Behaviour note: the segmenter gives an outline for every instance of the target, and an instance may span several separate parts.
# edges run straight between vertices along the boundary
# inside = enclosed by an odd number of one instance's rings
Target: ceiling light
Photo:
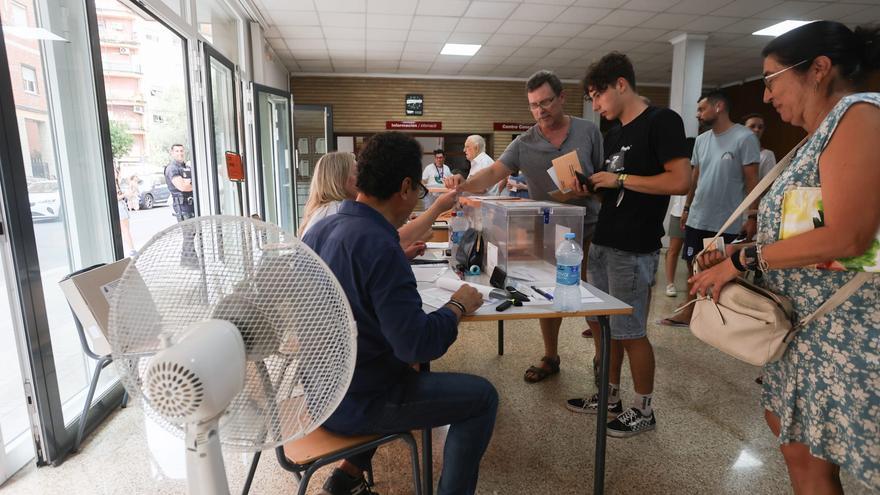
[[[448,55],[472,56],[483,46],[479,44],[466,44],[446,43],[441,51],[441,54]]]
[[[789,31],[814,21],[786,20],[752,33],[752,35],[765,36],[771,36],[775,37],[783,34]]]

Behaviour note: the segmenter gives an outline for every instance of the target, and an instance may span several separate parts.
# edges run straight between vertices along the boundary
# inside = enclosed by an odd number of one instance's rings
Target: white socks
[[[620,402],[620,389],[619,384],[613,384],[609,383],[609,394],[608,400],[609,404],[613,404],[619,402]]]
[[[639,410],[645,416],[649,416],[653,413],[652,404],[652,393],[650,394],[636,394],[635,399],[634,407]]]

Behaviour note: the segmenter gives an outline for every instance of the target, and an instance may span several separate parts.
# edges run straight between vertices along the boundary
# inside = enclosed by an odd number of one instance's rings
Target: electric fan
[[[151,239],[126,269],[112,295],[107,335],[122,383],[133,398],[141,398],[147,415],[169,430],[185,438],[188,493],[227,494],[229,490],[220,445],[235,451],[262,451],[305,436],[323,423],[339,404],[351,380],[355,363],[356,325],[343,290],[322,260],[299,240],[275,226],[249,218],[226,216],[210,216],[191,219],[168,228]]]

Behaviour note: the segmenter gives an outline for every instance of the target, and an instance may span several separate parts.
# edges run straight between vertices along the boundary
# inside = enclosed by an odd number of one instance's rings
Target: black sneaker
[[[579,398],[569,399],[566,404],[566,408],[573,412],[591,414],[597,414],[599,403],[599,399],[598,392],[589,398]],[[614,414],[619,414],[623,411],[622,402],[618,400],[619,401],[613,403],[611,402],[608,403],[608,411]]]
[[[633,436],[643,432],[655,429],[656,425],[655,416],[653,412],[648,416],[644,416],[639,409],[632,407],[617,416],[617,418],[607,424],[607,435],[613,437],[620,438],[624,438]]]
[[[340,469],[336,468],[326,480],[323,486],[324,493],[328,495],[379,495],[370,489],[364,477],[360,476],[355,479]]]

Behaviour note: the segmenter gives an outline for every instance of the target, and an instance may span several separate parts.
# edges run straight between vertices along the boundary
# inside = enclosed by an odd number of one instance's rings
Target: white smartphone
[[[725,242],[723,237],[719,237],[715,239],[714,246],[715,249],[722,253],[725,253]],[[711,249],[712,238],[704,238],[703,243],[704,249]]]

